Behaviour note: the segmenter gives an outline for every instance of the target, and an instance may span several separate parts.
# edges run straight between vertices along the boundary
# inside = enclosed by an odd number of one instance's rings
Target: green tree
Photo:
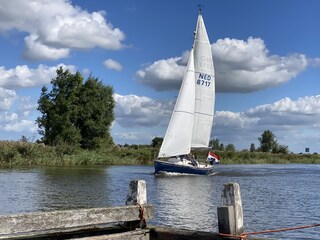
[[[57,77],[51,81],[52,87],[51,91],[49,92],[47,86],[43,86],[40,98],[38,101],[38,109],[43,115],[36,120],[40,129],[39,132],[43,136],[42,140],[45,144],[52,145],[59,145],[63,143],[70,145],[77,145],[81,138],[80,132],[75,123],[77,117],[78,105],[76,101],[80,90],[83,79],[80,73],[72,74],[67,70],[64,72],[61,66],[57,71]]]
[[[219,150],[224,151],[225,148],[223,143],[220,143]]]
[[[289,153],[288,146],[282,145],[278,145],[276,146],[272,149],[272,153],[276,153],[287,154]]]
[[[218,138],[210,140],[209,145],[214,150],[219,150],[220,148],[220,146],[219,139]]]
[[[275,135],[269,130],[265,130],[262,134],[258,139],[260,142],[260,150],[263,152],[270,152],[274,149],[276,149],[278,145],[277,142]]]
[[[250,152],[255,152],[256,151],[254,143],[251,143],[250,148]]]
[[[83,148],[90,149],[99,148],[104,142],[109,144],[113,142],[110,133],[110,127],[114,119],[114,114],[113,110],[115,105],[113,97],[113,90],[111,87],[107,87],[102,84],[102,82],[97,79],[90,76],[83,85],[80,91],[79,99],[78,101],[80,106],[79,110],[79,115],[77,119],[77,125],[80,130],[81,136],[82,137],[80,143]]]
[[[235,146],[232,144],[228,144],[227,146],[226,144],[225,151],[234,152],[235,152]]]
[[[45,144],[52,145],[58,145],[65,144],[77,147],[79,146],[90,149],[99,147],[99,142],[104,140],[112,142],[109,132],[110,126],[114,118],[113,112],[114,102],[112,95],[113,91],[112,87],[104,85],[96,79],[89,77],[87,81],[83,84],[83,76],[77,71],[74,75],[61,67],[57,71],[57,77],[51,80],[52,87],[50,92],[45,85],[41,91],[41,95],[38,101],[38,109],[42,115],[36,119],[39,129],[39,133],[43,136],[42,140]]]
[[[163,138],[159,137],[156,137],[152,139],[151,146],[155,148],[156,147],[160,147],[163,141]]]

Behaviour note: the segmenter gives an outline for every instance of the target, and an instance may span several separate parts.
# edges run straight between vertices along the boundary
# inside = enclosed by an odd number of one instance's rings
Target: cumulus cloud
[[[233,143],[244,148],[248,149],[251,142],[257,142],[257,138],[261,135],[263,131],[268,129],[275,133],[279,140],[279,144],[288,145],[290,150],[301,149],[296,151],[302,151],[301,145],[306,146],[320,142],[315,139],[310,143],[310,132],[319,132],[320,128],[319,122],[320,116],[320,95],[315,96],[307,96],[293,100],[287,97],[273,103],[262,105],[252,108],[251,108],[244,112],[236,112],[217,111],[215,114],[214,126],[213,131],[213,136],[217,137],[227,143]],[[320,137],[318,134],[318,138],[320,141]],[[318,144],[318,148],[320,149],[320,145]]]
[[[16,137],[23,135],[30,137],[32,136],[35,137],[37,130],[37,124],[35,123],[35,119],[37,115],[37,107],[36,100],[29,96],[20,96],[16,95],[15,91],[9,90],[3,90],[0,86],[0,128],[1,134],[0,139],[10,140],[16,140]],[[8,102],[10,100],[10,106],[3,108],[1,96],[4,96]],[[2,94],[6,92],[7,94]]]
[[[19,65],[14,68],[8,69],[7,70],[4,66],[0,66],[0,87],[14,89],[19,88],[39,86],[50,83],[51,79],[56,76],[56,71],[61,65],[64,69],[68,69],[72,72],[76,72],[76,67],[72,65],[68,65],[60,64],[56,66],[49,67],[41,64],[35,69],[30,68],[26,65]]]
[[[30,120],[24,119],[23,119],[19,121],[15,121],[7,123],[3,126],[1,127],[3,131],[4,130],[10,132],[21,132],[27,129],[31,132],[35,132],[37,128],[34,122]]]
[[[320,116],[320,95],[315,96],[308,96],[296,99],[284,98],[272,103],[258,106],[251,108],[244,112],[216,111],[214,117],[214,124],[211,138],[217,138],[223,143],[227,144],[231,143],[235,145],[238,150],[245,149],[249,149],[251,143],[255,143],[258,147],[258,137],[260,137],[264,130],[270,130],[276,135],[279,144],[285,145],[289,145],[289,150],[297,152],[303,150],[301,146],[308,146],[312,145],[315,150],[317,146],[320,151],[320,135],[314,136],[312,141],[310,141],[310,132],[320,132],[320,126],[319,122]],[[123,96],[119,95],[115,95],[116,103],[116,122],[126,131],[114,133],[114,136],[117,141],[132,143],[150,142],[154,135],[164,136],[165,132],[173,107],[173,102],[159,101],[145,97],[130,95]],[[149,130],[141,131],[133,131],[138,128],[147,127]],[[156,127],[156,133],[149,127]],[[147,135],[150,139],[145,139]],[[157,134],[162,131],[162,134]]]
[[[293,54],[286,56],[270,55],[262,39],[249,37],[246,41],[226,38],[218,40],[216,43],[212,44],[212,49],[216,74],[216,92],[252,92],[279,85],[284,83],[295,77],[306,68],[311,59],[308,60],[305,55],[299,54]],[[186,52],[180,57],[159,60],[144,68],[139,70],[136,74],[138,81],[151,87],[158,91],[171,90],[175,90],[179,88],[183,77],[186,64]]]
[[[142,83],[150,86],[158,91],[170,90],[174,89],[178,89],[181,84],[182,79],[185,69],[185,65],[181,65],[181,57],[175,57],[177,58],[172,58],[164,60],[160,60],[147,67],[143,69],[138,71],[136,75],[139,81]]]
[[[119,71],[123,70],[122,69],[122,65],[118,62],[114,60],[110,59],[108,59],[104,61],[104,66],[108,69]]]
[[[226,38],[222,40],[218,40],[212,47],[216,70],[217,82],[216,80],[217,89],[221,92],[233,92],[235,88],[237,92],[251,92],[278,85],[286,82],[293,78],[307,67],[308,62],[306,56],[301,54],[294,54],[287,56],[270,55],[262,39],[249,37],[247,41]]]
[[[143,144],[147,143],[147,144],[151,142],[152,136],[150,133],[142,132],[131,131],[133,132],[126,131],[128,132],[119,132],[113,133],[113,137],[116,142],[121,142],[129,144],[138,144],[142,143]]]
[[[26,47],[24,54],[25,59],[40,60],[44,59],[49,60],[55,60],[69,56],[70,50],[67,48],[57,48],[51,47],[42,43],[41,41],[38,41],[38,37],[36,35],[32,34],[29,36],[25,37],[25,41]]]
[[[319,121],[316,119],[320,119],[320,95],[315,96],[309,96],[298,99],[294,101],[287,97],[280,100],[271,104],[262,105],[254,108],[249,109],[245,114],[250,117],[255,117],[259,118],[258,125],[288,125],[292,126],[299,125],[303,126],[304,125],[315,126]]]
[[[10,109],[13,103],[16,98],[16,92],[12,90],[5,89],[1,87],[0,88],[0,112],[6,110]]]
[[[10,139],[11,136],[12,138],[12,132],[19,133],[25,133],[28,135],[32,135],[36,132],[37,128],[35,121],[30,119],[30,114],[35,111],[35,105],[31,106],[26,105],[25,108],[22,105],[20,110],[16,112],[4,111],[0,111],[0,130],[2,131],[2,135],[0,138]],[[17,102],[18,106],[21,103]],[[6,138],[5,135],[9,135]]]
[[[173,107],[172,103],[167,104],[164,102],[154,100],[145,96],[129,95],[122,96],[122,95],[115,94],[114,96],[116,103],[115,114],[116,122],[123,127],[130,127],[128,128],[139,126],[147,127],[160,126],[163,122],[168,120],[168,116],[171,116],[171,111]]]
[[[102,11],[90,13],[76,6],[73,6],[69,0],[58,0],[54,1],[46,0],[36,0],[32,1],[16,0],[11,1],[5,1],[1,2],[0,13],[0,31],[18,30],[29,34],[25,39],[26,46],[25,57],[32,60],[38,60],[42,59],[55,60],[69,55],[70,49],[90,49],[96,47],[115,50],[123,48],[122,42],[125,38],[125,34],[119,29],[113,27],[111,23],[107,22],[105,17],[106,13]]]

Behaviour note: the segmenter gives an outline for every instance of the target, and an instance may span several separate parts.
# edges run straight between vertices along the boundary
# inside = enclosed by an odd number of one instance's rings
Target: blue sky
[[[104,82],[114,87],[116,103],[116,117],[112,127],[112,136],[117,144],[149,144],[154,137],[164,135],[183,74],[190,49],[197,17],[197,6],[200,1],[129,1],[44,0],[40,1],[10,0],[12,1],[0,1],[0,140],[18,140],[23,135],[33,140],[40,138],[35,121],[39,114],[36,109],[42,86],[50,84],[50,80],[55,77],[55,70],[61,65],[73,71],[79,71],[86,77],[91,74]],[[287,145],[292,152],[304,152],[305,147],[309,147],[311,152],[320,152],[320,29],[318,25],[320,21],[320,1],[314,0],[247,0],[243,1],[227,0],[208,1],[203,0],[203,16],[211,43],[216,73],[216,96],[215,115],[212,138],[218,138],[224,145],[231,143],[235,145],[237,150],[249,149],[251,143],[259,146],[258,138],[264,130],[270,129],[276,136],[279,144]]]

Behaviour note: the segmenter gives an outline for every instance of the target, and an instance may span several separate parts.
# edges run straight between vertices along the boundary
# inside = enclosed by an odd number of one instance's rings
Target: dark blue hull
[[[177,163],[166,162],[168,161],[155,160],[154,165],[155,163],[155,172],[156,174],[164,172],[177,173],[190,174],[205,175],[209,175],[213,173],[213,166],[207,167],[198,167],[190,165],[189,166],[176,164]]]

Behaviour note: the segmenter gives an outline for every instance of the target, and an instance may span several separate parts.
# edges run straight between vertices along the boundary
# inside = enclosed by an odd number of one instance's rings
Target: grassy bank
[[[150,148],[141,148],[137,149],[129,148],[123,148],[116,146],[106,147],[97,151],[92,151],[72,148],[66,145],[53,147],[49,146],[45,146],[42,144],[23,142],[4,141],[0,141],[0,165],[5,166],[19,166],[30,165],[53,166],[65,166],[88,165],[128,165],[151,164],[153,163],[154,149]]]
[[[30,165],[53,166],[66,166],[89,165],[144,165],[153,164],[153,160],[159,150],[148,146],[139,146],[129,147],[109,146],[97,151],[91,151],[87,150],[75,149],[65,145],[61,146],[52,147],[41,144],[24,142],[4,141],[0,141],[0,166],[23,166]],[[320,164],[320,154],[275,154],[259,152],[240,151],[240,152],[217,151],[216,153],[221,157],[221,164],[282,164],[293,163]],[[206,159],[208,151],[203,150],[194,152],[198,159],[203,161]]]

